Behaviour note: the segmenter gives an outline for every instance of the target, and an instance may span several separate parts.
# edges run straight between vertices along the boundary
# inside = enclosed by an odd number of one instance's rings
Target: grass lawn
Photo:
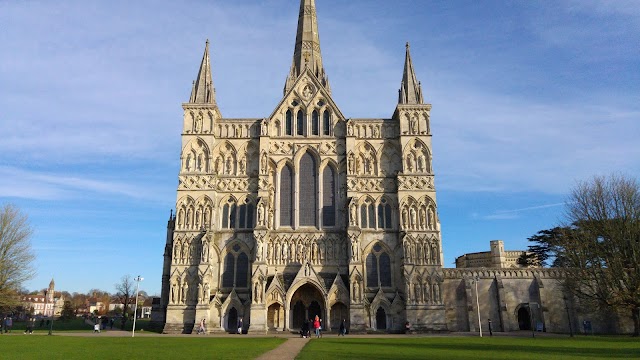
[[[635,338],[613,337],[539,338],[517,338],[495,337],[491,338],[455,337],[397,338],[347,338],[329,338],[315,339],[309,342],[296,359],[300,360],[337,359],[364,359],[368,360],[387,359],[409,360],[414,359],[467,359],[472,360],[497,359],[543,359],[547,360],[560,359],[640,359],[640,339]]]
[[[62,359],[66,360],[77,359],[124,359],[128,360],[141,359],[252,359],[267,351],[279,346],[286,339],[272,338],[217,338],[195,337],[191,338],[163,337],[138,337],[134,338],[104,337],[46,336],[31,336],[27,335],[13,336],[0,336],[1,360],[26,359]]]

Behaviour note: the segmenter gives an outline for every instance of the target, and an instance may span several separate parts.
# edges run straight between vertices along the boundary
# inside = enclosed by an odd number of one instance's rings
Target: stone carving
[[[293,153],[294,148],[292,143],[288,141],[272,141],[270,144],[269,152],[274,155],[292,155]]]
[[[313,265],[327,265],[332,264],[336,265],[347,264],[349,253],[347,239],[338,235],[330,234],[322,236],[308,235],[309,236],[295,235],[283,235],[267,241],[266,262],[271,265],[285,265],[291,263],[303,263],[307,261]]]
[[[182,172],[209,172],[209,167],[208,163],[209,159],[209,152],[205,143],[201,139],[197,139],[189,143],[183,150],[182,159],[183,157]]]
[[[404,152],[405,164],[405,173],[431,173],[430,157],[430,153],[428,149],[424,143],[418,139],[414,139],[407,147]]]
[[[433,180],[433,176],[398,176],[398,190],[435,190]]]
[[[406,236],[403,241],[404,263],[408,264],[423,265],[439,265],[439,243],[437,238],[433,237],[429,239],[425,238],[414,239],[412,236]]]
[[[363,192],[393,192],[396,188],[394,180],[390,178],[351,178],[347,180],[347,187],[348,191]]]
[[[404,230],[433,231],[437,230],[435,214],[435,209],[433,203],[430,199],[424,198],[420,203],[410,198],[409,200],[402,203],[401,206],[401,225]]]

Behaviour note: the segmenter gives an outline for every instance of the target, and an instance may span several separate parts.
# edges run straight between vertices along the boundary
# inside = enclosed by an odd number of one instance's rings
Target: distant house
[[[20,298],[27,313],[36,316],[42,316],[49,317],[53,315],[60,316],[64,302],[64,298],[62,296],[57,299],[54,297],[55,293],[55,281],[52,279],[47,290],[38,294],[32,295],[24,295]]]
[[[456,268],[513,268],[524,267],[518,263],[518,259],[527,252],[522,250],[510,251],[504,251],[504,242],[501,240],[494,240],[490,242],[490,251],[483,252],[469,253],[460,256],[456,258]]]

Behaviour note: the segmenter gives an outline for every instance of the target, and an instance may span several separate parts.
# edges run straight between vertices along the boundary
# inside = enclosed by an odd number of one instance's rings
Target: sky
[[[293,53],[299,5],[298,0],[172,1],[70,1],[0,0],[0,204],[13,203],[28,215],[34,231],[32,241],[37,275],[24,286],[30,290],[43,289],[54,277],[57,290],[84,292],[96,287],[110,292],[123,275],[143,276],[140,288],[151,294],[160,294],[164,243],[170,210],[175,207],[182,123],[182,103],[187,101],[201,60],[206,39],[210,39],[213,78],[218,104],[224,118],[267,117],[279,103]],[[507,250],[526,249],[528,236],[561,223],[565,198],[575,182],[614,172],[640,178],[640,1],[506,1],[316,0],[323,61],[332,89],[333,98],[346,117],[390,118],[395,108],[403,69],[406,41],[410,42],[413,64],[427,102],[432,104],[433,161],[446,267],[454,267],[454,258],[468,252],[489,251],[489,240],[503,239]]]

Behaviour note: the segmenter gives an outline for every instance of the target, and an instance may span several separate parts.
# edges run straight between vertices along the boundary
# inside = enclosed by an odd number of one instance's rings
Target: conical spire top
[[[209,51],[209,40],[207,39],[204,53],[196,81],[194,81],[189,102],[191,103],[204,104],[215,104],[215,91],[212,79],[210,62]]]
[[[410,52],[410,46],[408,42],[406,44],[406,55],[403,76],[401,87],[399,91],[399,104],[422,104],[424,103],[422,94],[421,85],[417,80],[413,67]]]
[[[306,68],[310,68],[312,72],[329,91],[328,81],[323,67],[320,47],[320,43],[316,13],[315,0],[301,0],[294,53],[292,67],[285,86],[285,93],[290,89],[293,84]]]

